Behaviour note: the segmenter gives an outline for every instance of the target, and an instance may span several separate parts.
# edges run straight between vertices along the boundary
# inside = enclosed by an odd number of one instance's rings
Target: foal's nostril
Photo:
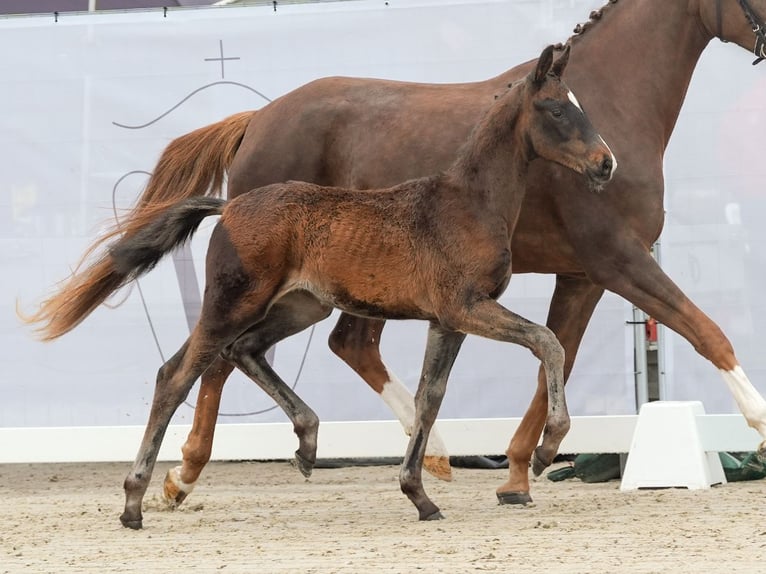
[[[613,163],[611,158],[607,156],[602,162],[601,167],[601,171],[602,175],[606,176],[610,175],[611,172],[613,167]]]

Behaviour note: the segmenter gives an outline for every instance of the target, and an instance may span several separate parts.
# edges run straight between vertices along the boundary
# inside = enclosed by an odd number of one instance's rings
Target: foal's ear
[[[546,76],[550,69],[553,62],[553,46],[549,44],[543,51],[539,57],[534,75],[534,83],[539,86],[544,82]]]
[[[565,68],[566,68],[569,59],[571,46],[567,45],[563,51],[561,55],[553,64],[550,73],[557,77],[561,78]]]

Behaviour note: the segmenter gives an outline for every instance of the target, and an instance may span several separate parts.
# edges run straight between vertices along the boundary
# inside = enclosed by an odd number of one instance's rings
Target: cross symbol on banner
[[[240,57],[224,57],[223,44],[222,40],[219,40],[219,45],[220,57],[216,58],[205,58],[205,61],[220,61],[221,69],[221,75],[222,79],[225,77],[224,64],[225,61],[234,60],[240,60]]]

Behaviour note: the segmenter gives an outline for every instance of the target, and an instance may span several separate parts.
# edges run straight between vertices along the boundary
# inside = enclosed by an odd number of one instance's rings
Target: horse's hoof
[[[546,468],[550,466],[551,462],[546,462],[539,457],[536,449],[532,458],[531,465],[532,471],[535,477],[539,477]]]
[[[314,461],[311,461],[305,457],[297,450],[295,453],[295,465],[301,473],[305,478],[309,478],[313,471],[314,465]]]
[[[168,508],[173,509],[177,508],[185,499],[192,490],[194,485],[186,485],[180,478],[181,467],[178,466],[168,470],[164,481],[162,497]]]
[[[496,494],[499,504],[504,505],[525,505],[533,502],[529,493],[524,491],[508,491],[506,492],[497,492]]]
[[[762,462],[766,463],[766,440],[765,440],[760,443],[756,452],[756,453],[761,462]]]
[[[441,511],[437,510],[437,511],[433,513],[422,518],[420,520],[427,521],[441,520],[445,518]]]
[[[440,480],[446,481],[448,482],[452,480],[452,472],[449,457],[441,456],[425,455],[423,463],[423,468],[433,476]]]
[[[123,526],[124,527],[136,530],[142,529],[142,518],[134,519],[127,516],[124,512],[120,517],[120,520]]]

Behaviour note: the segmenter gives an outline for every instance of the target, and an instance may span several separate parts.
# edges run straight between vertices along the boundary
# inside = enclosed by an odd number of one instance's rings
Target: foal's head
[[[540,157],[560,164],[586,176],[592,189],[598,190],[612,178],[617,163],[612,152],[590,122],[575,96],[560,78],[568,62],[570,49],[568,45],[562,54],[554,63],[553,58],[553,47],[549,46],[542,52],[535,69],[522,81],[524,86],[516,86],[523,90],[518,126],[525,132],[527,145],[532,157]]]

